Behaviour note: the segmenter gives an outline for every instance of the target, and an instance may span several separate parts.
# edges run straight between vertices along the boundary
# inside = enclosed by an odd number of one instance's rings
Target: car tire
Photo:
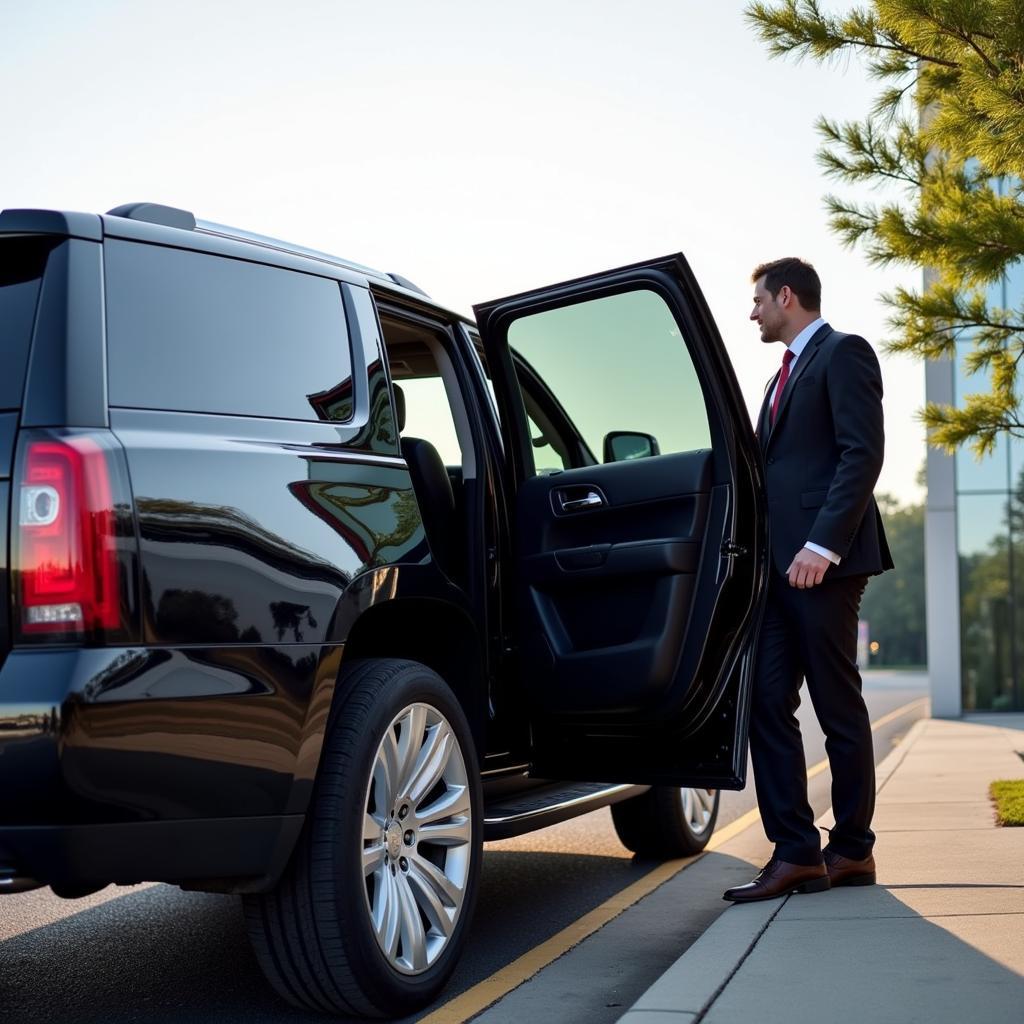
[[[422,1008],[437,996],[453,970],[462,949],[475,902],[482,852],[482,804],[477,756],[465,713],[441,677],[419,663],[391,658],[354,662],[339,680],[339,699],[330,716],[320,767],[303,833],[281,880],[272,892],[244,897],[247,925],[258,962],[275,990],[293,1005],[329,1013],[368,1016],[403,1016]]]
[[[619,838],[626,848],[641,856],[668,859],[693,855],[702,851],[713,833],[719,807],[720,791],[663,786],[655,786],[639,796],[612,805],[611,810],[614,825]]]

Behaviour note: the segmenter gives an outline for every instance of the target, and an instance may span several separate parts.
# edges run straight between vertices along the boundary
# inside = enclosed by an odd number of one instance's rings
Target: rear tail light
[[[98,639],[122,632],[125,606],[122,581],[129,578],[122,570],[112,472],[110,442],[83,434],[33,434],[22,436],[14,538],[15,600],[19,629],[23,640],[72,634]]]

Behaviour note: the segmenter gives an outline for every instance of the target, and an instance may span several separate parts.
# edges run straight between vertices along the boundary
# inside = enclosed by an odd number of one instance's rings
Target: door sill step
[[[556,823],[641,794],[650,787],[627,784],[610,785],[606,783],[556,783],[531,790],[518,796],[504,795],[485,807],[484,826],[484,837],[487,841],[508,838]]]

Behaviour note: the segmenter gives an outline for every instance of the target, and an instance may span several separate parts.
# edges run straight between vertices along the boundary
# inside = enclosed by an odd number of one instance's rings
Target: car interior
[[[466,486],[477,478],[475,451],[469,421],[452,360],[439,333],[427,324],[382,313],[381,320],[391,377],[393,381],[402,455],[409,466],[431,551],[443,572],[456,583],[464,582],[466,567]]]

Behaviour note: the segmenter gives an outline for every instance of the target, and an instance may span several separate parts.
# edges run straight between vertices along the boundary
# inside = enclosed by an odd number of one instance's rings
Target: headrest
[[[396,382],[393,386],[399,434],[404,431],[406,423],[406,404],[404,392],[400,386]]]

